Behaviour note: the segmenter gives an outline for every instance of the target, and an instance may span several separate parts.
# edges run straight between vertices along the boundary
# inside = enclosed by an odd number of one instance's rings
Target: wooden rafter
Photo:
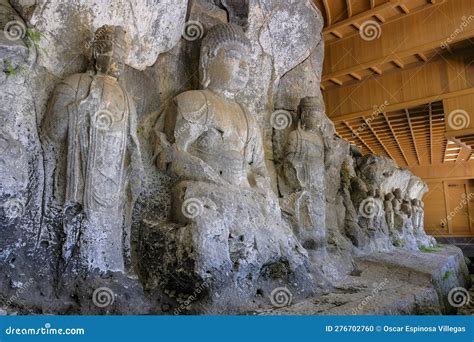
[[[376,132],[371,125],[369,121],[364,118],[363,119],[364,122],[375,137],[380,145],[381,145],[387,154],[391,159],[396,160],[382,141],[379,136]]]
[[[411,135],[415,151],[417,159],[419,165],[421,165],[420,155],[419,154],[415,136],[409,113],[408,109],[405,109],[405,111],[406,117],[408,122]]]
[[[353,13],[352,9],[352,5],[351,0],[346,0],[347,11],[349,19],[351,16],[352,18]]]
[[[402,3],[397,6],[402,10],[404,14],[408,14],[410,13],[410,9],[404,4]]]
[[[384,111],[383,115],[386,122],[389,128],[391,133],[394,138],[403,157],[405,161],[407,166],[411,165],[410,164],[407,157],[393,128],[388,118],[386,113]]]
[[[330,33],[335,30],[348,26],[352,25],[353,23],[362,22],[374,16],[379,12],[381,12],[387,9],[392,8],[400,3],[400,0],[393,0],[370,9],[370,10],[366,11],[350,17],[335,24],[331,26],[330,22],[330,18],[329,11],[328,0],[322,0],[326,11],[328,23],[328,27],[323,30],[323,33]]]
[[[427,62],[440,51],[440,44],[454,31],[458,28],[459,24],[451,23],[439,30],[431,25],[421,25],[420,34],[412,35],[403,40],[404,44],[396,44],[400,39],[393,37],[401,32],[397,29],[399,25],[410,27],[428,15],[422,11],[431,11],[428,16],[433,18],[430,22],[440,21],[447,15],[456,17],[461,13],[468,13],[469,0],[457,0],[461,4],[454,6],[449,6],[449,0],[441,0],[434,2],[409,1],[405,0],[393,1],[376,1],[365,4],[367,10],[360,12],[362,5],[352,0],[334,1],[326,0],[333,12],[337,11],[342,12],[349,2],[351,5],[352,16],[342,20],[334,20],[335,13],[332,14],[333,24],[323,29],[327,39],[327,60],[323,69],[322,81],[328,85],[328,89],[339,86],[329,80],[333,78],[341,79],[344,86],[351,73],[360,73],[365,78],[369,76],[365,70],[371,70],[377,74],[388,72],[396,68],[403,69],[415,64],[417,60]],[[373,43],[375,52],[369,53],[363,50],[366,44],[360,44],[358,29],[363,23],[370,20],[378,22],[384,26],[377,29],[379,35],[383,30],[383,39],[380,35]],[[461,31],[451,43],[453,54],[459,47],[458,42],[471,38],[474,30],[469,27]],[[348,50],[358,58],[348,63],[337,63]],[[449,47],[443,44],[444,51],[449,51]],[[322,0],[313,0],[318,2],[322,8]],[[389,42],[386,44],[379,43],[383,40]],[[337,37],[345,39],[332,39]],[[386,23],[384,17],[387,16]]]
[[[430,164],[433,164],[433,126],[432,109],[432,105],[433,104],[429,103],[429,137],[430,155]]]
[[[327,21],[327,25],[328,27],[331,26],[332,22],[330,7],[329,8],[328,0],[322,0],[323,2],[324,7],[326,14]]]
[[[344,121],[341,122],[350,130],[354,137],[357,137],[362,144],[373,154],[376,154],[376,152],[371,148],[369,144],[367,144],[361,136],[352,128],[348,122]]]

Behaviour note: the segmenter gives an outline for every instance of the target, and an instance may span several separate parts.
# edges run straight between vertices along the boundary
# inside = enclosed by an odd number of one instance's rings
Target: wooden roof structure
[[[362,153],[372,153],[392,158],[402,167],[428,166],[447,163],[466,162],[474,159],[474,0],[314,0],[325,18],[324,38],[326,43],[325,60],[321,85],[326,104],[326,111],[335,124],[338,135],[361,148]]]

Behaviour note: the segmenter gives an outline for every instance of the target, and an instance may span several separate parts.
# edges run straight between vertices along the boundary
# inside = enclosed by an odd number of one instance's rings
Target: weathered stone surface
[[[268,309],[275,297],[292,299],[296,306],[264,313],[353,313],[441,313],[449,286],[464,285],[461,254],[440,248],[424,233],[422,198],[428,187],[421,180],[382,156],[365,156],[334,134],[334,126],[326,114],[319,86],[323,66],[322,16],[309,0],[268,0],[118,1],[41,2],[14,0],[12,8],[5,0],[0,0],[0,82],[2,86],[0,120],[0,304],[7,314],[25,313],[140,314],[237,313]],[[123,27],[131,37],[131,52],[126,59],[100,56],[111,46],[102,38],[95,56],[100,62],[96,71],[92,62],[92,33],[103,24]],[[116,122],[117,131],[95,129],[94,113],[105,108],[115,113],[128,113],[130,120]],[[299,124],[297,105],[308,95],[317,106],[316,131]],[[203,37],[216,25],[228,21],[243,28],[236,40],[233,31],[211,43]],[[373,283],[385,283],[386,268],[393,271],[385,292],[360,309],[360,303],[373,293]],[[283,109],[289,125],[276,128],[271,118],[276,109]],[[288,205],[293,197],[299,200],[298,221],[288,216]],[[99,307],[93,296],[99,289],[110,302],[106,307]],[[96,205],[95,198],[115,203],[117,193],[122,205]],[[19,31],[3,30],[10,20],[17,21]],[[411,260],[411,264],[391,265],[392,259]],[[282,172],[284,162],[298,172]],[[435,261],[428,273],[423,271],[430,258]],[[97,225],[85,223],[87,217],[95,217]],[[92,171],[82,166],[97,161]],[[5,35],[14,32],[20,33],[14,40]],[[66,262],[71,255],[77,255],[76,262]],[[114,73],[125,63],[118,79]],[[437,253],[420,255],[419,249]],[[111,56],[124,48],[120,43]],[[54,143],[50,136],[63,136]],[[415,274],[412,283],[406,274]],[[37,133],[41,124],[42,140]]]
[[[159,132],[161,143],[159,150],[160,165],[165,165],[170,172],[179,178],[173,189],[172,209],[170,218],[173,224],[162,227],[163,247],[158,249],[157,262],[158,277],[166,288],[172,286],[184,292],[192,292],[194,284],[202,282],[209,283],[208,299],[221,305],[234,306],[243,298],[249,299],[255,296],[258,286],[268,288],[271,284],[284,279],[300,294],[312,293],[318,286],[314,280],[318,274],[311,266],[306,253],[291,231],[282,220],[276,197],[272,192],[265,163],[260,129],[244,107],[235,100],[235,94],[246,85],[249,76],[246,61],[250,45],[241,28],[233,24],[221,24],[212,28],[202,42],[200,61],[201,84],[205,90],[184,92],[175,98],[175,108],[166,119],[163,132]],[[275,268],[280,270],[268,276],[266,270]],[[180,252],[175,259],[171,256],[175,248]]]
[[[123,60],[128,50],[125,33],[121,27],[103,26],[96,32],[93,44],[95,73],[77,74],[70,76],[56,87],[43,123],[42,132],[47,178],[47,184],[49,199],[45,206],[51,222],[41,233],[40,242],[61,243],[63,267],[74,272],[97,269],[102,272],[125,272],[126,267],[131,265],[130,239],[131,211],[141,188],[141,156],[136,131],[136,114],[134,104],[126,90],[119,85],[117,78],[123,70]],[[58,225],[63,227],[62,233],[55,230]]]
[[[184,26],[187,7],[187,0],[156,0],[144,2],[136,0],[130,1],[122,1],[108,0],[100,2],[93,0],[83,0],[71,2],[43,2],[37,4],[30,23],[45,36],[38,45],[48,53],[40,53],[38,63],[57,76],[64,77],[66,72],[78,71],[79,60],[90,51],[90,43],[94,32],[104,24],[122,26],[134,43],[128,57],[127,64],[135,68],[142,70],[154,64],[159,54],[171,49],[181,37]]]
[[[334,290],[327,294],[294,304],[285,308],[256,310],[255,314],[266,315],[407,315],[411,314],[426,315],[448,314],[453,312],[453,308],[449,303],[449,292],[458,285],[468,289],[471,283],[461,251],[455,247],[446,247],[437,252],[429,253],[416,253],[400,250],[387,253],[378,253],[357,260],[359,275],[348,277],[336,284]]]

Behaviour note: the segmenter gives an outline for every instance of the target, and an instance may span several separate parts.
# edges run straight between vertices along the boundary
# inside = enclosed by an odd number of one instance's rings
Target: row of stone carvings
[[[247,61],[251,44],[240,27],[233,24],[219,24],[210,29],[201,44],[200,69],[202,90],[188,91],[177,96],[171,109],[159,123],[158,165],[176,179],[171,188],[171,206],[167,221],[140,221],[141,241],[136,251],[132,250],[132,210],[142,188],[142,160],[133,99],[118,80],[129,48],[125,33],[121,27],[105,26],[96,31],[93,45],[94,71],[70,76],[59,83],[52,95],[41,128],[45,174],[43,222],[36,244],[53,243],[61,249],[57,268],[68,274],[119,272],[131,275],[138,273],[142,282],[191,293],[197,283],[209,284],[206,298],[224,305],[237,305],[240,301],[253,298],[258,288],[267,291],[283,283],[297,295],[309,295],[329,286],[329,281],[338,277],[346,270],[341,264],[352,260],[353,253],[388,250],[394,246],[416,249],[435,243],[424,233],[421,192],[409,197],[406,183],[404,200],[401,189],[385,189],[385,201],[381,198],[382,182],[373,181],[371,172],[361,171],[368,158],[349,153],[349,144],[334,136],[334,128],[324,113],[324,106],[320,97],[304,98],[299,105],[297,127],[284,140],[283,155],[277,165],[278,180],[272,180],[267,168],[260,130],[253,115],[234,98],[246,86],[249,76]],[[21,159],[4,153],[2,174],[10,175],[19,171],[11,185],[2,185],[2,199],[14,201],[24,195],[27,173],[14,165]],[[12,155],[16,143],[7,130],[1,147]],[[12,205],[2,213],[11,225],[21,218]],[[382,158],[372,157],[377,165],[385,163]],[[397,168],[391,165],[387,169],[392,172]],[[391,173],[387,178],[398,178]]]

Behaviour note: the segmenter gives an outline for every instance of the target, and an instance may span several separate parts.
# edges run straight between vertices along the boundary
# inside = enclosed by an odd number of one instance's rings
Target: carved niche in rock
[[[74,270],[124,271],[130,257],[130,221],[132,206],[139,192],[141,160],[138,141],[136,135],[136,114],[133,101],[127,92],[118,81],[128,49],[127,37],[122,28],[107,25],[98,29],[94,34],[93,51],[96,71],[92,72],[72,75],[61,82],[54,91],[44,120],[43,135],[46,150],[50,157],[49,170],[53,175],[52,198],[49,209],[63,212],[61,224],[63,231],[59,233],[65,265],[71,264]]]
[[[319,98],[313,97],[307,97],[300,100],[299,108],[300,120],[297,128],[289,134],[283,165],[283,178],[288,188],[280,187],[282,192],[287,191],[281,201],[282,210],[287,215],[295,233],[302,245],[308,250],[315,251],[326,249],[326,218],[325,214],[326,208],[325,183],[325,145],[322,130],[324,122],[324,118]]]
[[[312,267],[304,249],[282,219],[278,201],[272,190],[264,160],[264,155],[259,127],[247,109],[235,100],[235,95],[245,87],[249,78],[248,59],[250,43],[240,27],[233,24],[220,24],[211,28],[202,42],[200,60],[200,74],[203,90],[186,91],[175,98],[175,109],[166,118],[165,133],[161,134],[160,161],[177,180],[172,190],[171,223],[157,227],[161,247],[155,252],[158,277],[162,284],[182,292],[194,291],[194,285],[203,282],[209,285],[208,297],[214,301],[242,303],[242,299],[255,296],[256,286],[264,288],[277,280],[290,284],[298,294],[312,292],[317,283],[312,278]]]

